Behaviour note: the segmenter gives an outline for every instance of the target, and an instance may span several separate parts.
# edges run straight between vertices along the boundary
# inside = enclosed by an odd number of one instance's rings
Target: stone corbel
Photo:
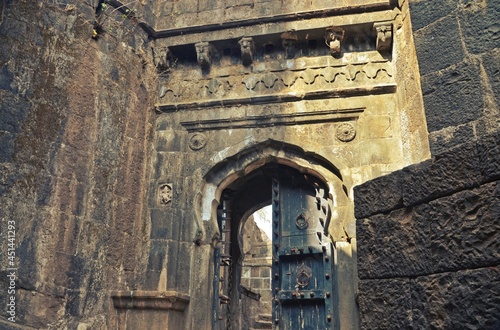
[[[285,50],[285,54],[286,58],[290,59],[295,57],[297,49],[298,38],[296,32],[292,30],[288,31],[281,34],[281,39],[282,45]]]
[[[376,43],[376,47],[377,51],[381,53],[385,52],[389,52],[391,51],[393,35],[392,37],[392,30],[393,28],[392,23],[382,22],[384,23],[374,23],[373,29],[376,31],[377,35]]]
[[[253,38],[249,37],[243,37],[243,38],[239,40],[239,42],[241,49],[241,56],[243,64],[243,65],[247,66],[251,64],[253,61],[253,57],[255,49],[255,44]]]
[[[202,69],[208,69],[212,64],[214,60],[215,52],[216,52],[215,47],[211,44],[207,42],[202,42],[195,44],[195,45],[197,56],[197,60]]]
[[[153,55],[154,63],[158,71],[164,71],[170,69],[172,66],[172,62],[174,62],[174,57],[170,51],[168,47],[156,47],[158,48],[153,48]]]
[[[335,57],[336,56],[340,55],[341,51],[341,44],[344,38],[345,30],[340,27],[331,27],[326,29],[324,38],[326,43],[330,50],[330,54]]]

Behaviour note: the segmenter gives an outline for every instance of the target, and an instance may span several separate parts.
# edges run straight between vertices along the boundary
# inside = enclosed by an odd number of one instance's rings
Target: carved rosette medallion
[[[205,147],[206,143],[207,143],[207,139],[204,133],[195,133],[191,135],[189,139],[189,147],[193,150],[199,150]]]
[[[161,184],[158,189],[158,203],[161,205],[168,205],[171,203],[173,194],[172,191],[172,184]]]
[[[343,142],[347,142],[351,141],[355,138],[356,134],[356,132],[355,128],[352,124],[346,123],[345,123],[338,126],[336,131],[336,135],[337,139]]]

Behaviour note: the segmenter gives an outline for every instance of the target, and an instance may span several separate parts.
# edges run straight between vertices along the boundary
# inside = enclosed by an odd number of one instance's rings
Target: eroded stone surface
[[[498,266],[485,268],[465,270],[449,273],[444,273],[414,278],[375,279],[360,280],[360,309],[362,329],[399,329],[403,328],[422,329],[438,328],[489,329],[496,329],[500,324],[498,314],[499,292],[498,285],[500,281]]]

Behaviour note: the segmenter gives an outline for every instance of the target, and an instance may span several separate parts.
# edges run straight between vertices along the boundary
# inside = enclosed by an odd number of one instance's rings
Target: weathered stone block
[[[428,208],[425,204],[410,211],[401,208],[386,215],[379,214],[357,222],[358,270],[360,279],[400,276],[427,273],[431,271],[432,266],[426,253],[430,232],[429,224],[425,220]]]
[[[155,209],[151,209],[150,213],[151,219],[151,229],[150,238],[155,239],[166,239],[170,238],[172,225],[170,217],[166,214],[165,210]]]
[[[396,210],[387,215],[377,215],[358,221],[357,239],[358,243],[358,266],[360,279],[402,276],[413,276],[460,269],[483,267],[498,264],[500,260],[500,245],[495,237],[500,229],[500,194],[496,181],[475,189],[464,191],[423,204],[410,209],[402,209]]]
[[[414,279],[404,278],[361,280],[359,284],[359,303],[362,329],[497,329],[500,325],[499,309],[500,303],[500,268],[494,267],[466,270],[456,272],[436,274],[418,277]]]
[[[167,242],[164,240],[151,240],[150,246],[148,266],[148,270],[156,270],[161,271],[164,267],[165,262],[165,258],[168,250],[169,257],[170,256],[170,246],[167,247]],[[166,260],[171,260],[170,258]]]
[[[458,27],[457,19],[454,15],[450,15],[436,22],[424,29],[414,32],[415,42],[420,71],[422,75],[449,67],[454,64],[462,62],[464,56],[464,52],[459,34],[457,33]]]
[[[491,86],[496,101],[497,107],[500,103],[500,74],[499,76],[500,68],[500,49],[496,48],[495,50],[485,53],[482,58],[482,62],[485,70],[488,81]],[[496,33],[500,35],[500,31]]]
[[[177,274],[178,270],[179,246],[179,242],[170,240],[166,242],[168,246],[167,265],[167,286],[168,290],[178,290],[178,276],[174,276]]]
[[[359,281],[358,287],[359,297],[358,295],[361,321],[361,329],[367,330],[370,329],[412,329],[412,305],[410,280],[406,278],[396,278],[394,279],[385,279],[363,280]]]
[[[413,31],[418,30],[438,20],[451,14],[453,10],[457,8],[457,2],[453,0],[447,0],[443,1],[436,2],[430,1],[409,1],[412,25]]]
[[[465,46],[470,53],[479,54],[499,47],[498,46],[500,33],[500,26],[498,22],[498,18],[500,15],[500,7],[492,2],[468,2],[459,12],[458,17],[460,21],[461,31],[463,33]]]
[[[355,215],[358,219],[364,218],[374,214],[387,212],[402,207],[403,203],[402,197],[403,171],[397,171],[388,175],[374,179],[358,186],[354,187]]]
[[[500,325],[500,270],[497,266],[493,267],[466,270],[450,273],[443,273],[419,277],[411,281],[411,301],[413,314],[412,323],[412,329],[498,329]]]
[[[469,142],[470,140],[474,138],[474,131],[473,122],[468,123],[455,126],[450,126],[440,130],[433,132],[429,134],[429,140],[430,144],[431,154],[436,155],[444,152],[463,143]]]
[[[403,204],[407,207],[448,195],[461,190],[478,186],[481,179],[479,160],[476,147],[474,143],[470,143],[455,148],[447,152],[434,157],[432,160],[420,164],[407,167],[403,170],[405,175],[403,186]]]
[[[191,260],[193,253],[192,248],[194,244],[190,242],[185,243],[181,242],[177,251],[177,254],[174,258],[173,254],[169,254],[169,263],[172,263],[176,270],[168,275],[177,277],[175,290],[182,292],[189,292],[190,284],[190,276],[178,276],[178,274],[191,274]],[[173,269],[170,266],[169,269]]]
[[[463,191],[448,197],[435,200],[429,203],[429,207],[422,222],[427,220],[430,231],[425,254],[429,256],[429,263],[434,272],[461,269],[483,267],[500,263],[500,243],[496,236],[500,229],[500,187],[495,181],[475,189]]]
[[[481,117],[484,108],[483,91],[481,84],[480,70],[479,63],[474,60],[467,60],[457,65],[438,73],[429,74],[422,78],[422,88],[424,96],[424,102],[426,110],[427,122],[429,132],[437,131],[449,126],[455,126],[475,120]]]
[[[479,157],[479,162],[481,170],[482,178],[483,182],[488,182],[492,180],[498,180],[500,177],[500,132],[491,135],[485,136],[479,140],[477,145]]]

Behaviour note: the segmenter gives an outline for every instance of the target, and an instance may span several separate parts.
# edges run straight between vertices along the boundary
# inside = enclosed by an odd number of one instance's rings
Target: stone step
[[[272,320],[272,314],[259,314],[257,317],[258,319],[263,321],[267,321],[271,322]]]
[[[256,318],[253,325],[253,329],[272,329],[272,315],[270,314],[259,314]]]

